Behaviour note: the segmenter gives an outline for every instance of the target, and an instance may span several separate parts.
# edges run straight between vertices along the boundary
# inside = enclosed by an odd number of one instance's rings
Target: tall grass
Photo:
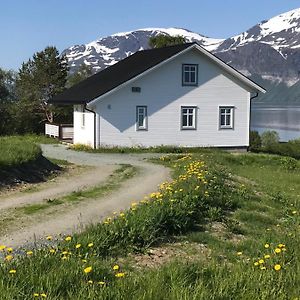
[[[40,157],[42,153],[40,147],[31,140],[27,140],[26,137],[13,136],[9,137],[0,137],[0,167],[11,167],[18,166],[22,164],[27,163],[31,161],[35,161],[39,157]]]

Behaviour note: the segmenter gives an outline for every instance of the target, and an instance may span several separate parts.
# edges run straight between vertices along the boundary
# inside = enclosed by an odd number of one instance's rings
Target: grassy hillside
[[[251,154],[243,155],[234,155],[217,151],[204,151],[199,154],[162,157],[161,162],[175,169],[172,182],[162,184],[159,191],[150,195],[139,203],[133,203],[131,209],[125,212],[116,213],[100,224],[89,228],[81,234],[64,238],[57,246],[50,241],[45,250],[24,250],[24,255],[16,259],[12,249],[1,246],[4,255],[0,270],[0,294],[6,299],[31,299],[35,297],[51,299],[224,299],[297,299],[300,293],[299,230],[300,221],[299,214],[300,175],[298,162],[293,170],[286,167],[284,157]],[[162,249],[158,263],[151,268],[138,265],[136,258],[141,257],[148,260],[154,252],[148,249]],[[172,243],[173,253],[165,261],[166,245]]]
[[[6,137],[0,137],[0,186],[11,185],[21,181],[30,182],[35,182],[43,180],[45,176],[54,170],[58,170],[58,166],[53,164],[42,156],[42,152],[40,146],[37,144],[40,140],[45,142],[49,139],[44,140],[36,136],[10,136]]]

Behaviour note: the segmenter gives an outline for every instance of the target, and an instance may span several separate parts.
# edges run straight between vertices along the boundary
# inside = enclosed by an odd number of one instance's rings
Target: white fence
[[[71,124],[54,124],[46,123],[45,126],[45,134],[51,137],[60,138],[58,139],[65,140],[73,140],[73,125]]]

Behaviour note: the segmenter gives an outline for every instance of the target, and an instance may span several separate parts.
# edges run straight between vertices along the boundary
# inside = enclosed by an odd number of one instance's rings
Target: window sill
[[[188,86],[197,87],[198,85],[198,83],[182,83],[182,86]]]
[[[197,130],[197,128],[193,127],[181,127],[181,130],[185,131],[188,130]]]

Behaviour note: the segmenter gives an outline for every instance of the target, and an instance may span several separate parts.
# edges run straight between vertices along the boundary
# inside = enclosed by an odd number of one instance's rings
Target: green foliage
[[[0,167],[8,167],[17,166],[35,160],[42,155],[41,149],[38,145],[26,140],[26,138],[14,137],[0,137]]]
[[[70,113],[70,109],[51,107],[53,106],[47,104],[47,101],[57,94],[63,91],[66,84],[68,69],[66,58],[60,56],[58,50],[54,47],[47,47],[42,51],[34,54],[32,59],[29,59],[28,62],[22,64],[17,76],[16,87],[17,101],[13,111],[14,119],[14,131],[21,134],[25,133],[34,132],[36,133],[43,132],[45,121],[53,122],[55,117],[58,123],[60,117],[62,118],[67,117]]]
[[[93,71],[91,67],[85,64],[81,64],[77,71],[75,73],[68,76],[66,87],[69,88],[94,74],[93,73]]]
[[[182,36],[171,36],[163,34],[159,34],[159,35],[150,38],[149,41],[149,46],[152,48],[161,48],[163,47],[175,45],[182,44],[186,43],[185,38]]]
[[[258,151],[261,147],[262,141],[261,143],[261,138],[258,132],[256,131],[250,131],[250,143],[249,150],[252,151]]]
[[[261,141],[262,147],[266,148],[264,149],[269,149],[273,146],[279,143],[279,134],[275,131],[266,131],[261,134]]]

